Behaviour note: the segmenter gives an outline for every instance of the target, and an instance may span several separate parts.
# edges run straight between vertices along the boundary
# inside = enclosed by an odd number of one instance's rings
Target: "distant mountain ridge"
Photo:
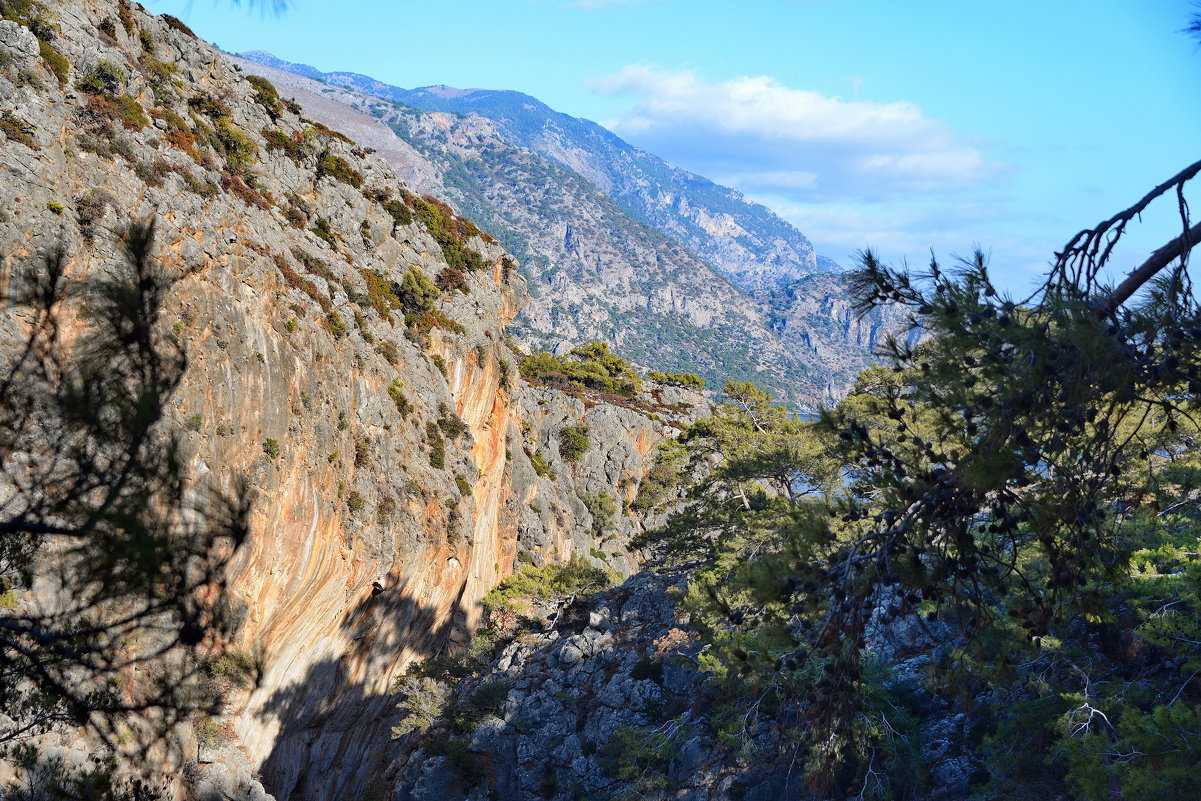
[[[717,389],[726,380],[752,381],[798,406],[811,408],[844,394],[885,336],[906,327],[900,315],[880,309],[860,319],[852,312],[842,268],[815,253],[805,236],[765,208],[745,201],[735,192],[678,169],[627,144],[599,125],[562,115],[523,93],[437,87],[408,91],[351,73],[325,73],[258,52],[255,60],[234,58],[241,69],[264,76],[300,101],[312,117],[379,151],[414,191],[440,196],[499,240],[518,259],[533,298],[508,330],[524,346],[558,351],[591,339],[605,340],[634,362],[662,370],[698,373]],[[714,209],[724,196],[743,220],[758,220],[759,239],[751,238],[737,220]],[[620,181],[637,188],[621,197],[614,188]],[[747,245],[769,242],[756,257]],[[631,212],[631,197],[642,205]]]
[[[681,242],[748,292],[781,289],[811,273],[828,270],[833,263],[819,257],[804,234],[763,205],[748,200],[741,193],[674,166],[649,153],[631,145],[597,123],[558,112],[532,96],[512,90],[462,89],[441,85],[407,90],[353,72],[323,72],[307,65],[283,61],[264,51],[249,51],[241,56],[259,63],[425,111],[478,115],[496,123],[496,130],[508,143],[529,149],[584,176],[621,206],[628,214]]]

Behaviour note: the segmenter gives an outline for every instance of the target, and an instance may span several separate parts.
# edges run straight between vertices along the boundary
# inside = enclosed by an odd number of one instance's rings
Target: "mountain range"
[[[296,97],[317,118],[341,131],[354,124],[356,138],[376,148],[415,190],[443,197],[493,235],[518,259],[534,299],[509,330],[525,346],[560,350],[588,339],[604,340],[638,363],[699,374],[718,386],[727,379],[754,381],[802,407],[840,396],[886,333],[904,328],[901,318],[878,312],[860,320],[852,311],[843,274],[835,262],[819,256],[803,233],[761,204],[630,145],[600,125],[564,114],[521,92],[435,86],[408,90],[355,73],[322,71],[253,50],[235,60],[244,70],[265,76]]]

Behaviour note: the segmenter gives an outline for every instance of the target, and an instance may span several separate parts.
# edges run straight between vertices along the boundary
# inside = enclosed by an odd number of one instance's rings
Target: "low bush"
[[[406,675],[399,679],[393,689],[393,693],[400,695],[401,699],[397,705],[401,715],[399,723],[392,728],[393,740],[411,733],[424,733],[440,718],[446,709],[450,697],[451,689],[447,684],[434,678]]]
[[[326,150],[319,156],[317,168],[317,179],[328,177],[349,185],[356,189],[361,187],[364,181],[362,174],[357,171],[343,158],[335,155]]]
[[[467,432],[469,427],[461,418],[444,404],[440,404],[439,412],[440,414],[437,423],[441,431],[449,438],[453,440],[457,439]]]
[[[284,105],[275,86],[266,78],[256,75],[247,75],[246,80],[254,88],[255,92],[252,99],[266,110],[273,121],[279,118],[284,110]]]
[[[436,286],[423,271],[415,267],[409,267],[401,281],[398,294],[403,309],[408,313],[418,313],[432,310],[435,302],[440,293]]]
[[[432,466],[438,469],[445,469],[446,452],[445,441],[439,428],[435,422],[431,421],[426,424],[426,437],[429,450],[429,459]]]
[[[531,452],[527,450],[527,455],[536,474],[554,481],[556,476],[550,465],[545,459],[540,452],[535,450]]]
[[[612,526],[616,519],[617,505],[613,495],[607,492],[600,492],[593,494],[580,494],[579,496],[593,519],[591,532],[595,538],[601,538]]]
[[[257,148],[251,139],[239,129],[226,117],[219,117],[215,122],[213,130],[214,136],[218,149],[222,154],[230,168],[236,172],[244,169],[254,162],[257,154]]]
[[[360,273],[367,285],[367,303],[384,319],[390,321],[392,312],[402,310],[404,306],[402,300],[394,290],[394,284],[376,272],[366,269],[361,269]]]
[[[127,74],[125,70],[109,61],[101,60],[94,69],[76,83],[76,87],[84,92],[95,95],[114,96],[122,88],[127,78]]]
[[[699,390],[703,389],[704,381],[699,376],[689,373],[677,373],[667,374],[656,371],[649,372],[650,379],[660,383],[687,389]]]
[[[588,435],[589,430],[587,426],[581,425],[568,425],[559,430],[559,448],[560,454],[566,461],[577,462],[589,448],[591,444]]]
[[[473,732],[486,718],[500,716],[508,696],[509,685],[503,682],[482,682],[471,694],[455,703],[448,716],[451,727],[462,734]]]
[[[613,571],[593,566],[582,557],[575,555],[565,565],[552,564],[542,567],[524,566],[520,572],[506,578],[484,597],[483,604],[488,610],[503,611],[523,611],[529,607],[531,601],[543,601],[556,598],[584,598],[615,584],[616,575]]]
[[[456,268],[448,266],[439,272],[435,282],[439,289],[445,292],[457,290],[466,294],[470,292],[464,272]]]
[[[40,149],[33,138],[34,126],[8,113],[4,113],[0,118],[0,132],[7,138],[24,145],[33,150]]]
[[[326,218],[319,216],[309,231],[327,243],[333,249],[337,250],[337,239],[331,227],[330,221]]]
[[[402,418],[406,417],[412,407],[402,391],[404,386],[403,382],[398,378],[394,378],[388,388],[388,392]]]
[[[39,39],[39,55],[43,61],[62,86],[68,82],[70,63],[67,58],[46,41]]]
[[[348,335],[349,329],[343,318],[339,315],[337,311],[332,311],[327,315],[326,326],[335,339],[342,339]]]
[[[536,352],[524,358],[519,366],[522,377],[553,385],[560,384],[566,387],[574,386],[588,388],[627,397],[634,397],[641,390],[641,383],[629,362],[613,354],[606,343],[594,341],[583,346],[573,349],[567,357],[559,357],[547,352]]]

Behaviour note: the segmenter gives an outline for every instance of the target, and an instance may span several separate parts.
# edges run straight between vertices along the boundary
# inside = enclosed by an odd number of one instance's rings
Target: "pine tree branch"
[[[1201,241],[1201,222],[1190,228],[1181,235],[1158,249],[1141,265],[1129,274],[1111,293],[1092,304],[1095,311],[1102,316],[1107,316],[1112,313],[1161,270],[1173,261],[1184,256]]]

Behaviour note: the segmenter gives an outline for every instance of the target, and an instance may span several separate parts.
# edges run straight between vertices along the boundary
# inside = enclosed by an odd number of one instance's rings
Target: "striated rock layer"
[[[386,162],[256,85],[183,27],[118,0],[62,0],[45,9],[54,29],[39,43],[28,27],[0,20],[0,254],[0,283],[63,244],[76,277],[107,269],[120,257],[119,239],[128,221],[155,217],[159,259],[180,276],[166,317],[190,354],[188,372],[170,413],[184,440],[196,479],[227,489],[246,479],[254,500],[251,536],[230,564],[231,599],[242,622],[233,645],[253,652],[264,666],[258,686],[236,698],[227,715],[230,737],[218,747],[198,750],[200,781],[233,797],[262,797],[263,789],[281,799],[358,799],[389,762],[390,684],[410,660],[440,652],[476,621],[481,596],[524,557],[535,563],[581,553],[630,574],[635,562],[622,543],[642,522],[620,511],[648,468],[656,445],[703,400],[668,389],[621,407],[522,384],[502,330],[526,302],[525,287],[494,240],[437,206],[408,196]],[[556,451],[560,428],[587,424],[593,444],[578,462],[566,463]],[[617,499],[618,518],[599,531],[585,500],[604,492]],[[447,263],[465,248],[479,255],[456,281]],[[535,452],[553,467],[540,476],[530,462]]]

